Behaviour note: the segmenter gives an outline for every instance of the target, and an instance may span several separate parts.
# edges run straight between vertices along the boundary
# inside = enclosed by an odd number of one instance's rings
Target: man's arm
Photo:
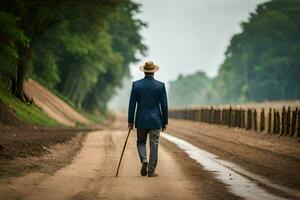
[[[134,89],[134,84],[133,82],[132,86],[130,98],[128,112],[128,128],[131,129],[133,128],[134,121],[134,117],[136,105],[136,97]]]
[[[162,118],[163,122],[162,120],[162,128],[163,130],[166,129],[166,125],[168,124],[168,104],[166,91],[165,86],[165,84],[163,84],[163,89],[161,97],[161,104]]]

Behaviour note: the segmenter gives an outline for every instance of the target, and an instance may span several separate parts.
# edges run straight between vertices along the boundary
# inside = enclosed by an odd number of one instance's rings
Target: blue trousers
[[[148,171],[150,172],[154,172],[156,168],[158,159],[158,151],[159,139],[160,129],[148,130],[150,129],[137,129],[137,148],[141,162],[147,162],[146,143],[148,134],[149,134],[150,146],[150,154],[149,158]]]

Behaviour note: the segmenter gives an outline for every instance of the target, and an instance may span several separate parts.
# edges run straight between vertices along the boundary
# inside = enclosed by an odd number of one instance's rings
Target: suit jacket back
[[[164,128],[168,122],[168,108],[167,97],[164,83],[159,81],[155,80],[153,76],[146,76],[143,79],[133,82],[132,87],[130,98],[128,113],[128,123],[135,123],[135,127],[141,129],[157,129]],[[136,110],[136,115],[134,114]]]

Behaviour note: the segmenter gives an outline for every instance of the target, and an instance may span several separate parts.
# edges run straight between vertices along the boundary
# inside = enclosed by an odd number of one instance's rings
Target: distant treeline
[[[23,81],[27,78],[33,78],[62,96],[80,109],[92,112],[105,112],[107,103],[114,93],[116,87],[120,85],[123,77],[129,75],[129,64],[139,61],[135,55],[145,55],[146,48],[142,41],[140,30],[147,25],[135,17],[140,11],[140,5],[130,0],[47,0],[1,0],[0,5],[0,85],[25,102],[29,100],[23,92]]]
[[[226,57],[224,62],[220,67],[219,71],[216,77],[212,78],[207,77],[205,73],[201,72],[185,76],[179,76],[178,79],[170,83],[170,88],[169,93],[171,106],[178,106],[182,107],[191,105],[225,103],[237,103],[250,101],[283,100],[300,99],[300,0],[274,0],[258,6],[255,12],[250,15],[249,21],[241,24],[242,32],[233,36],[225,55]]]

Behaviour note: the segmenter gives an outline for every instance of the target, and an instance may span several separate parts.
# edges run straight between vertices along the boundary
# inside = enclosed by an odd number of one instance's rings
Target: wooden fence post
[[[285,135],[286,127],[285,129],[286,121],[286,116],[285,105],[282,110],[281,117],[282,115],[281,122],[281,127],[282,127],[281,131],[281,135]]]
[[[217,110],[217,124],[220,125],[221,125],[221,110],[219,107]]]
[[[254,126],[254,130],[257,131],[257,112],[255,108],[254,111],[253,116],[254,114],[253,118]]]
[[[242,120],[241,127],[241,128],[245,128],[245,111],[246,110],[242,109],[242,115],[241,122]]]
[[[223,123],[223,113],[222,109],[219,110],[220,114],[220,119],[219,124],[222,125]]]
[[[276,109],[274,109],[273,112],[273,134],[276,134],[277,131],[276,130],[277,125],[277,121],[276,118],[277,120],[276,113]]]
[[[264,131],[265,127],[265,117],[264,108],[262,108],[260,120],[260,132]]]
[[[221,123],[221,111],[218,107],[218,125],[222,124]]]
[[[235,109],[234,114],[235,112],[235,116],[234,120],[235,118],[234,123],[235,123],[234,126],[237,127],[238,127],[238,113],[239,113],[238,109]]]
[[[231,126],[234,127],[235,127],[235,109],[232,109],[231,116]]]
[[[213,124],[214,120],[212,119],[214,119],[214,115],[213,110],[214,112],[213,107],[214,106],[211,106],[210,113],[210,124]]]
[[[226,118],[227,120],[226,115],[226,108],[223,108],[223,125],[226,126]]]
[[[228,126],[231,127],[231,121],[232,115],[231,117],[232,113],[232,109],[231,105],[229,109],[228,120]]]
[[[240,107],[239,112],[239,123],[238,121],[239,125],[239,128],[242,128],[242,110]]]
[[[202,108],[200,108],[199,111],[199,121],[202,122]]]
[[[230,108],[226,109],[226,125],[229,126],[230,126],[230,109],[228,109]]]
[[[268,133],[271,133],[271,129],[272,121],[271,116],[272,118],[272,110],[273,109],[269,108],[268,119],[268,131],[267,129]]]
[[[220,109],[220,125],[223,125],[223,109]]]
[[[234,127],[235,125],[235,111],[233,108],[231,111],[231,126]]]
[[[224,124],[222,125],[226,126],[227,124],[227,110],[225,107],[223,110],[224,120]]]
[[[290,121],[291,115],[291,110],[289,105],[286,116],[286,132],[285,130],[286,134],[284,135],[290,135],[290,123],[291,119]]]
[[[237,127],[240,128],[241,128],[241,109],[237,109]]]
[[[297,120],[296,122],[297,116],[297,107],[296,110],[295,109],[292,113],[292,118],[291,131],[290,135],[291,137],[295,135],[296,134],[295,130],[296,132],[296,124]]]
[[[252,128],[252,113],[250,109],[248,109],[247,114],[247,130],[251,130]]]
[[[297,120],[298,118],[297,123],[298,125],[297,130],[297,134],[295,134],[296,137],[300,137],[300,110],[298,110],[297,115]]]
[[[277,122],[276,133],[279,134],[280,134],[280,114],[278,110],[276,114]]]

